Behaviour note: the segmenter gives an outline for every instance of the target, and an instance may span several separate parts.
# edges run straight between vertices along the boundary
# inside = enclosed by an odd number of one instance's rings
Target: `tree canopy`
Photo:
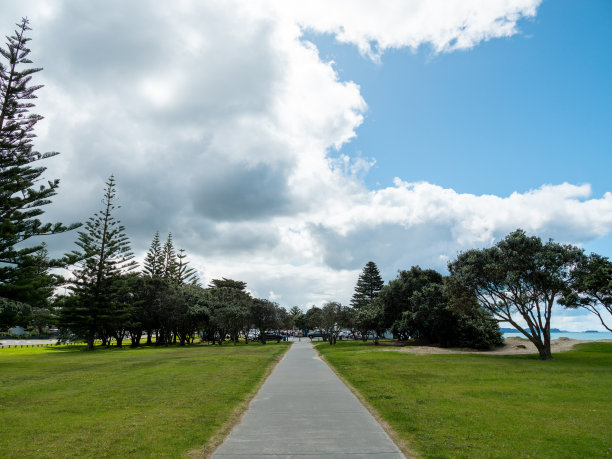
[[[570,307],[582,307],[597,316],[602,325],[609,331],[612,331],[612,262],[606,257],[596,254],[592,254],[582,259],[577,265],[573,273],[569,288],[566,292],[560,303]]]
[[[39,281],[32,276],[32,257],[44,247],[40,237],[60,233],[76,228],[81,224],[65,226],[61,223],[43,223],[39,218],[44,212],[42,208],[51,203],[51,198],[57,194],[59,179],[42,182],[46,167],[33,164],[52,157],[58,152],[40,153],[34,150],[33,142],[35,138],[34,127],[43,117],[30,111],[34,106],[33,100],[37,98],[36,93],[43,85],[31,85],[33,75],[43,69],[27,66],[31,64],[27,33],[30,29],[28,20],[23,18],[12,36],[8,36],[6,46],[0,49],[0,238],[0,296],[17,301],[27,301],[27,293]],[[48,266],[63,266],[62,260],[47,260]],[[35,236],[36,242],[29,245],[23,243]],[[47,277],[46,269],[39,273]],[[32,281],[28,286],[28,279]]]
[[[356,309],[359,309],[372,303],[382,288],[384,283],[381,277],[377,266],[373,261],[369,261],[363,269],[357,281],[354,293],[351,300],[351,306]]]
[[[571,245],[563,245],[550,241],[543,243],[540,238],[527,236],[523,230],[517,230],[507,236],[491,248],[469,250],[460,254],[457,259],[449,263],[450,279],[450,288],[457,290],[465,289],[475,296],[482,307],[499,320],[508,322],[527,337],[536,347],[542,360],[552,359],[550,348],[550,328],[552,309],[556,299],[560,299],[570,283],[572,270],[581,259],[583,255],[581,250]],[[515,320],[516,313],[528,324],[524,327]]]

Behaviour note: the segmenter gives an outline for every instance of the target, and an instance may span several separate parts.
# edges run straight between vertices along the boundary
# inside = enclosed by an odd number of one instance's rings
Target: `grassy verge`
[[[426,457],[546,457],[564,458],[612,456],[610,429],[612,412],[612,343],[590,343],[577,346],[575,351],[555,355],[555,361],[538,361],[536,356],[436,355],[416,355],[394,352],[358,342],[348,342],[330,346],[322,342],[317,348],[325,358],[365,399],[412,449]]]
[[[84,351],[82,346],[65,346],[46,348],[0,349],[0,457],[180,457],[206,444],[231,421],[237,407],[251,395],[267,371],[288,348],[287,343],[261,345],[256,343],[245,345],[174,347],[163,348],[147,347],[137,349],[123,348],[98,349],[92,353]]]

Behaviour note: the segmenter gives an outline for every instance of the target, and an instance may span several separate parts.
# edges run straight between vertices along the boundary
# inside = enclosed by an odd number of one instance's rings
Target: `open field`
[[[345,380],[349,382],[392,428],[399,438],[424,457],[545,457],[566,458],[611,456],[610,427],[612,412],[612,344],[596,342],[576,345],[575,350],[554,355],[554,361],[539,361],[536,355],[514,355],[510,356],[459,354],[419,355],[397,352],[384,352],[385,347],[359,342],[340,342],[334,346],[323,343],[317,344],[317,349]]]
[[[0,351],[0,457],[179,457],[206,444],[235,417],[235,412],[254,392],[268,370],[288,348],[288,343],[261,345],[257,343],[243,345],[172,347],[158,347],[97,349],[93,352],[82,351],[82,346],[6,349]]]

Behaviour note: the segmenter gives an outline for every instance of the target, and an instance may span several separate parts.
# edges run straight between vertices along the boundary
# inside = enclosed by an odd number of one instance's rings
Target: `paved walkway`
[[[215,453],[212,458],[281,457],[296,457],[313,456],[338,458],[355,457],[404,458],[402,454],[377,422],[350,391],[317,355],[307,338],[299,342],[295,342],[273,371],[251,403],[240,424],[236,426]]]

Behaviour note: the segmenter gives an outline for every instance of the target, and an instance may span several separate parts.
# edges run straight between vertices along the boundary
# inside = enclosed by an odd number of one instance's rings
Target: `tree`
[[[169,233],[166,241],[163,247],[162,252],[162,277],[166,279],[173,279],[176,277],[177,261],[176,254],[173,243],[172,234],[173,233]]]
[[[356,309],[361,309],[361,308],[371,304],[377,296],[384,284],[377,267],[375,263],[370,260],[365,266],[359,277],[355,288],[355,292],[352,297],[351,302],[351,306]]]
[[[87,350],[93,350],[96,333],[106,339],[112,331],[114,317],[127,314],[124,303],[119,301],[119,277],[137,266],[131,251],[128,238],[125,234],[125,228],[112,215],[115,208],[114,200],[116,195],[114,176],[111,175],[107,182],[102,202],[104,207],[86,222],[84,231],[79,231],[76,245],[81,249],[72,251],[72,258],[78,260],[71,287],[75,300],[62,310],[62,324],[87,340]]]
[[[164,268],[164,257],[158,231],[156,231],[150,247],[144,259],[144,264],[143,273],[152,278],[163,276]]]
[[[0,55],[5,62],[0,62],[0,264],[0,297],[5,296],[15,300],[21,300],[17,294],[24,291],[11,288],[18,277],[24,278],[22,270],[27,269],[29,265],[26,258],[41,250],[42,246],[40,242],[30,246],[24,246],[24,242],[32,237],[43,236],[60,233],[77,228],[81,224],[72,224],[67,227],[60,223],[42,223],[37,217],[44,213],[42,207],[50,203],[52,197],[56,195],[59,184],[58,179],[41,184],[43,174],[47,168],[41,166],[33,167],[33,163],[55,156],[58,152],[49,152],[42,154],[33,149],[34,127],[43,117],[29,111],[35,106],[31,101],[36,98],[35,92],[43,86],[30,84],[33,75],[43,69],[37,68],[28,68],[21,70],[21,66],[33,63],[27,58],[31,50],[26,46],[30,39],[26,37],[29,22],[25,17],[17,26],[13,36],[7,37],[6,48],[0,48]],[[61,260],[54,260],[50,265],[62,266]]]
[[[612,315],[612,262],[606,257],[596,254],[591,254],[590,256],[584,257],[573,272],[572,280],[570,284],[570,288],[559,302],[569,307],[581,307],[596,315],[601,323],[608,331],[612,331],[612,322],[609,326],[604,318],[610,319],[607,315]]]
[[[237,344],[240,332],[248,330],[250,323],[250,312],[249,308],[251,304],[252,298],[246,291],[246,283],[240,281],[236,281],[225,279],[224,281],[214,280],[211,284],[220,286],[207,289],[210,298],[211,324],[215,326],[216,336],[218,336],[218,342],[221,346],[226,334],[229,334],[235,344]]]
[[[186,284],[192,284],[196,285],[198,282],[198,277],[196,272],[194,268],[188,266],[189,262],[186,261],[186,254],[184,249],[180,249],[176,257],[177,258],[176,271],[176,281],[179,285]]]
[[[413,293],[409,300],[410,308],[402,313],[402,320],[395,324],[398,330],[415,338],[438,344],[443,347],[466,347],[480,349],[488,349],[503,344],[502,336],[496,321],[480,307],[473,296],[463,296],[454,302],[450,300],[448,290],[443,282],[432,282]]]
[[[32,314],[30,318],[30,325],[36,327],[40,335],[43,331],[43,328],[52,322],[53,318],[51,299],[55,289],[64,283],[64,279],[60,276],[49,272],[50,262],[45,243],[42,243],[42,247],[36,253],[23,257],[20,262],[19,267],[12,285],[8,286],[5,297],[12,298],[18,298],[21,302],[26,303],[32,308]]]
[[[322,309],[315,306],[312,306],[306,313],[304,322],[306,326],[304,327],[308,330],[313,330],[318,328],[322,328]]]
[[[30,318],[32,313],[32,308],[27,304],[14,301],[3,298],[0,297],[0,330],[5,330],[16,325],[25,325]]]
[[[435,270],[427,269],[424,270],[418,266],[414,266],[407,270],[403,270],[399,272],[397,277],[382,288],[378,296],[379,303],[383,310],[383,322],[384,326],[400,339],[407,340],[413,335],[413,330],[406,326],[406,321],[403,313],[412,309],[410,299],[414,294],[430,284],[442,284],[442,275]]]
[[[209,284],[209,288],[227,288],[236,289],[242,291],[246,291],[246,286],[247,286],[246,282],[233,280],[234,279],[221,278],[223,279],[212,279]]]
[[[372,334],[375,344],[378,344],[379,337],[383,335],[385,331],[383,310],[378,300],[368,305],[356,310],[354,320],[355,326],[362,336],[363,341],[367,341],[368,336]]]
[[[457,259],[449,263],[450,276],[449,288],[465,289],[476,297],[481,307],[500,321],[507,321],[528,338],[536,347],[542,360],[552,360],[550,345],[550,323],[553,305],[556,299],[560,299],[568,287],[573,269],[583,256],[582,250],[570,245],[561,245],[550,240],[544,245],[539,237],[529,237],[520,229],[507,236],[491,248],[469,250],[460,254]],[[516,313],[528,324],[524,328],[515,319]]]
[[[327,302],[321,309],[321,319],[320,326],[327,338],[329,345],[336,344],[339,329],[348,326],[352,324],[352,317],[350,308],[344,306],[337,302]]]
[[[277,311],[278,306],[276,303],[266,299],[254,298],[250,304],[249,310],[251,321],[260,332],[260,338],[263,344],[265,344],[265,331],[271,329],[275,328],[278,322]]]

